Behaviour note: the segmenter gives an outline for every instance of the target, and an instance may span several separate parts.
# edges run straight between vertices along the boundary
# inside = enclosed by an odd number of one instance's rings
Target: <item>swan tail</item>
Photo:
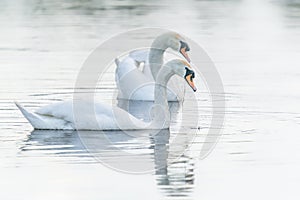
[[[27,111],[24,107],[22,107],[19,103],[15,102],[15,104],[21,112],[23,115],[33,127],[34,129],[47,130],[51,130],[49,129],[56,130],[72,130],[74,129],[72,125],[69,122],[62,119],[59,119],[52,116],[41,115]]]
[[[15,104],[21,112],[23,115],[33,127],[33,128],[38,129],[40,128],[40,124],[43,123],[44,123],[41,118],[37,115],[28,111],[19,104],[20,103],[15,102]]]

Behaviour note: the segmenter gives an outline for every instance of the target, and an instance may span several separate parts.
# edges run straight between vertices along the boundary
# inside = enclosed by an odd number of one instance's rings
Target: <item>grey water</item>
[[[299,199],[300,166],[300,104],[300,73],[299,69],[300,57],[300,0],[204,0],[170,1],[166,0],[145,2],[132,0],[114,1],[79,1],[1,0],[0,6],[0,199],[10,200],[25,199],[114,199],[219,199],[223,198],[240,199]],[[14,101],[18,101],[27,108],[32,110],[47,104],[72,98],[77,75],[88,55],[104,41],[117,34],[128,30],[150,26],[174,30],[187,36],[202,46],[214,62],[223,81],[226,107],[225,122],[221,131],[222,135],[212,152],[205,158],[199,159],[199,151],[203,144],[211,118],[211,107],[210,96],[204,84],[198,79],[197,103],[199,107],[198,112],[189,104],[189,95],[183,105],[190,112],[187,120],[193,120],[195,115],[199,115],[199,127],[191,127],[196,133],[192,146],[180,156],[177,154],[191,142],[190,131],[178,132],[177,125],[181,119],[175,116],[180,114],[175,105],[171,129],[154,135],[144,131],[142,137],[132,137],[135,133],[113,132],[34,131],[14,105]],[[111,70],[99,85],[96,96],[101,101],[111,103],[115,91],[114,74]],[[198,54],[191,49],[190,56],[192,60]],[[87,149],[86,144],[99,149]],[[144,173],[134,173],[139,170],[149,170]],[[174,142],[175,133],[180,137]]]

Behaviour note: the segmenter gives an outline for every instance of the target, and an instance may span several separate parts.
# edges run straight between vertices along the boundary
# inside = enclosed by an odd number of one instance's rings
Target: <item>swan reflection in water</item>
[[[116,103],[118,107],[119,107],[125,110],[137,118],[141,119],[147,122],[151,121],[151,109],[153,108],[154,102],[152,101],[140,101],[128,100],[119,99]],[[169,101],[168,103],[170,114],[171,119],[171,123],[175,121],[181,111],[182,107],[182,102]]]
[[[149,172],[154,173],[158,186],[165,196],[172,197],[187,197],[192,193],[194,185],[194,160],[189,154],[189,152],[184,152],[187,146],[190,145],[190,137],[188,133],[170,133],[170,129],[162,130],[146,130],[124,131],[74,131],[34,130],[25,142],[21,149],[23,154],[29,151],[44,153],[48,156],[62,157],[63,162],[68,161],[72,163],[92,163],[99,162],[115,170],[130,173],[144,173]],[[149,102],[127,101],[119,100],[117,105],[139,118],[146,120],[150,120],[150,111],[154,102]],[[173,119],[170,121],[176,121],[181,106],[178,102],[169,103],[171,115]]]
[[[125,171],[133,173],[139,173],[150,172],[154,173],[157,181],[157,185],[165,195],[169,197],[174,196],[188,196],[192,191],[194,183],[194,167],[192,158],[185,154],[178,157],[178,148],[169,143],[171,135],[169,130],[162,130],[155,134],[145,131],[132,131],[128,132],[116,131],[72,131],[34,130],[21,148],[21,153],[24,154],[31,152],[45,154],[47,157],[52,156],[62,160],[62,162],[83,163],[89,160],[89,162],[98,161],[109,167],[113,168],[120,171]],[[188,144],[182,144],[176,143],[175,145],[185,146]],[[140,135],[134,138],[133,135]]]

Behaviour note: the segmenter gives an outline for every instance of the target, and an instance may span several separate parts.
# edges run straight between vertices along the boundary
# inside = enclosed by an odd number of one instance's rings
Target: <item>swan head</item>
[[[169,45],[174,51],[178,51],[188,62],[192,62],[191,61],[189,57],[187,52],[190,51],[190,48],[188,44],[184,38],[180,35],[177,33],[171,33],[169,39]]]
[[[183,60],[178,59],[174,59],[167,63],[168,66],[170,67],[174,74],[175,74],[185,79],[188,84],[193,90],[195,93],[197,89],[194,83],[193,79],[195,78],[195,74],[191,67],[191,65],[187,62]]]
[[[177,52],[178,52],[189,62],[191,62],[187,52],[190,51],[190,48],[188,44],[184,38],[180,35],[178,33],[172,32],[168,32],[164,34],[163,34],[157,38],[157,46],[161,45],[164,46],[163,49],[171,48],[172,49]]]

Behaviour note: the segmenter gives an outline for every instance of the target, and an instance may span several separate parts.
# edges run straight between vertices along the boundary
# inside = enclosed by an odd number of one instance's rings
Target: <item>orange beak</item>
[[[198,88],[196,88],[192,78],[192,74],[189,75],[185,77],[185,78],[190,87],[192,88],[195,93],[197,89]]]
[[[187,53],[186,48],[187,47],[184,47],[180,49],[180,52],[188,62],[192,62],[191,61]]]

